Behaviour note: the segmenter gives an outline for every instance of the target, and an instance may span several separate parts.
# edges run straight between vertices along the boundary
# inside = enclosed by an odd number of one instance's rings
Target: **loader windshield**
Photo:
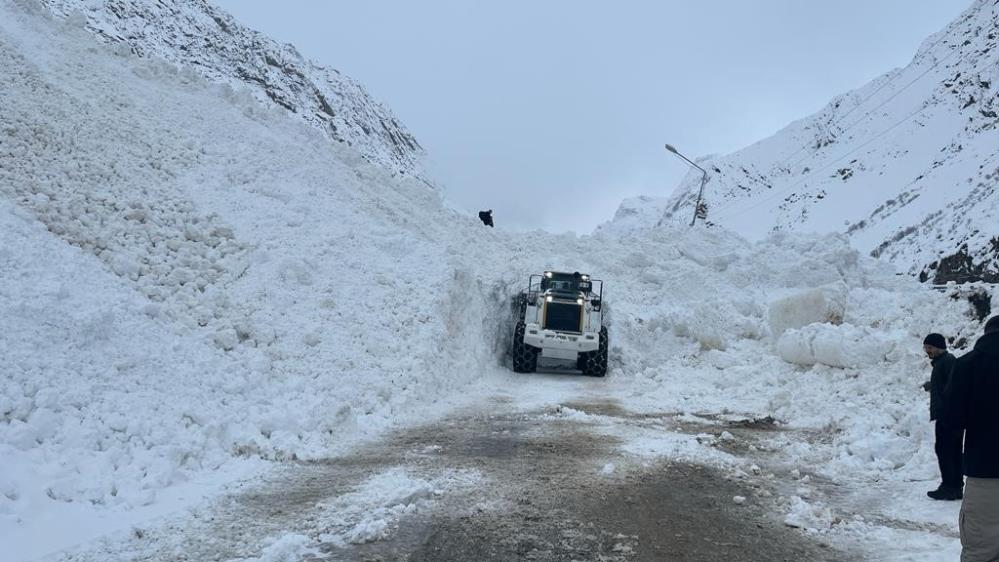
[[[557,291],[570,292],[574,292],[578,290],[577,283],[570,281],[565,281],[557,280],[550,282],[548,288]]]
[[[567,292],[576,293],[578,292],[589,293],[592,287],[588,276],[576,273],[568,273],[548,272],[542,278],[541,291],[550,290],[561,292]]]

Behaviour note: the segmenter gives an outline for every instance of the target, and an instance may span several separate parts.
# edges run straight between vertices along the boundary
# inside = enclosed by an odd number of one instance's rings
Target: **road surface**
[[[132,536],[64,559],[76,561],[106,559],[165,561],[245,561],[278,562],[301,560],[352,561],[724,561],[857,560],[782,522],[777,505],[780,479],[768,478],[765,469],[746,473],[725,462],[700,462],[684,452],[689,444],[738,463],[746,454],[761,455],[753,441],[779,430],[766,420],[737,423],[693,419],[668,412],[633,414],[612,400],[587,398],[583,401],[522,411],[512,396],[496,395],[484,409],[462,412],[423,426],[402,430],[339,458],[313,462],[291,462],[180,519],[149,529],[134,529]],[[308,550],[263,550],[281,537],[310,542]],[[651,455],[634,454],[636,447],[664,440],[676,449]]]

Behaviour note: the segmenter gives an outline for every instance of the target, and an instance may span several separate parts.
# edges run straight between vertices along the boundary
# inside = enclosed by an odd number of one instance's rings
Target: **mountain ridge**
[[[890,71],[855,90],[835,97],[820,111],[793,122],[775,134],[728,155],[699,158],[698,163],[710,172],[705,189],[707,220],[754,239],[779,231],[830,231],[846,233],[857,247],[876,257],[889,260],[908,273],[938,282],[976,280],[999,281],[999,198],[999,66],[995,44],[999,19],[995,0],[977,0],[953,22],[925,40],[907,66]],[[666,208],[657,221],[645,220],[640,227],[653,228],[665,222],[684,222],[690,219],[701,173],[691,171],[667,200],[651,203]],[[634,216],[633,201],[624,204]]]
[[[304,57],[291,44],[280,44],[264,34],[244,26],[224,10],[205,0],[37,0],[51,13],[59,17],[76,17],[103,42],[126,45],[139,57],[154,56],[193,70],[213,82],[247,89],[261,103],[282,108],[321,131],[333,140],[354,147],[368,160],[395,172],[424,178],[422,166],[424,151],[416,139],[385,106],[373,99],[359,83],[336,70],[322,66]]]

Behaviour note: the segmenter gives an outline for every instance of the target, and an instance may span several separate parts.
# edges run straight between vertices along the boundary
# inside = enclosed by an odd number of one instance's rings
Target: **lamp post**
[[[704,188],[707,178],[707,172],[702,168],[682,154],[673,146],[669,143],[665,144],[665,149],[682,159],[695,168],[701,171],[702,175],[698,194],[691,223],[690,225],[692,228],[695,224],[698,212],[700,208]]]

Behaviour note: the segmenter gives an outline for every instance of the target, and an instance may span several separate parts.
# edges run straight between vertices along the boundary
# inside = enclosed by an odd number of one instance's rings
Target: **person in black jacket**
[[[942,481],[936,490],[926,492],[929,497],[936,500],[961,500],[963,489],[962,462],[963,429],[954,426],[943,419],[942,412],[944,406],[945,394],[948,390],[952,371],[956,358],[948,352],[946,340],[941,334],[931,333],[924,340],[924,350],[931,361],[932,371],[930,380],[924,386],[924,390],[930,391],[930,420],[935,422],[935,449]]]
[[[956,361],[949,392],[946,399],[944,413],[949,422],[966,430],[964,453],[964,470],[967,480],[960,517],[960,531],[962,546],[962,562],[993,562],[999,560],[999,316],[994,316],[985,325],[985,333],[976,343],[973,350]]]
[[[483,224],[490,227],[494,227],[492,215],[492,209],[485,211],[479,211],[478,215]]]

